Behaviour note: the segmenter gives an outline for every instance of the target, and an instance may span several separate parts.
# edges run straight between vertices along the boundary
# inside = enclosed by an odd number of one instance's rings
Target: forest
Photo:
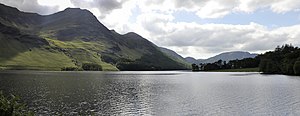
[[[266,74],[275,74],[296,75],[300,75],[300,48],[294,46],[290,44],[291,45],[287,44],[282,46],[277,46],[274,51],[270,51],[260,55],[254,58],[247,58],[239,60],[232,60],[228,62],[220,60],[213,63],[197,64],[192,64],[192,70],[195,71],[209,71],[225,69],[237,69],[250,68],[254,68],[258,67],[259,68],[259,72]]]
[[[274,51],[267,52],[259,57],[261,60],[259,66],[260,72],[262,72],[268,74],[277,74],[296,75],[300,75],[300,49],[297,47],[292,46],[294,45],[287,45],[287,44],[280,47],[279,45]]]
[[[228,62],[220,60],[217,61],[213,63],[200,63],[199,65],[195,64],[192,64],[192,70],[195,71],[211,71],[215,70],[230,69],[236,69],[251,68],[255,68],[259,66],[260,59],[258,58],[260,57],[257,57],[253,58],[245,58],[240,60],[236,59],[237,60],[231,60]]]

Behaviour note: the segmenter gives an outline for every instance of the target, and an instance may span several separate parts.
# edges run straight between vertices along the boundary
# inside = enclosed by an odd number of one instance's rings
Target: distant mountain
[[[186,69],[188,68],[181,63],[171,58],[164,53],[160,51],[160,48],[138,34],[131,32],[123,35],[107,28],[97,20],[97,19],[90,11],[77,8],[68,8],[62,11],[49,15],[44,16],[34,13],[30,13],[22,12],[15,8],[0,4],[0,68],[9,69],[23,69],[46,70],[59,70],[65,67],[81,67],[83,63],[92,63],[101,65],[104,70],[163,70]]]
[[[197,60],[193,58],[189,57],[185,58],[189,63],[197,63],[195,64],[204,63],[211,63],[215,62],[219,60],[227,61],[227,62],[231,60],[239,59],[240,61],[240,59],[249,58],[253,58],[257,56],[259,54],[252,54],[248,52],[236,51],[232,52],[225,52],[209,58],[207,59],[199,59]]]
[[[192,57],[188,57],[184,58],[187,62],[191,64],[196,63],[198,64],[198,60]]]

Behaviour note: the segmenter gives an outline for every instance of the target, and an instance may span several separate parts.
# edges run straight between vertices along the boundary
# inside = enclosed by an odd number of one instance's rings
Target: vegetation
[[[101,65],[90,63],[86,63],[82,64],[82,69],[86,71],[102,71],[102,69]]]
[[[175,52],[169,49],[161,47],[159,47],[160,51],[162,52],[167,56],[173,60],[181,64],[182,66],[188,68],[186,69],[191,69],[192,68],[189,62],[185,61],[187,60]]]
[[[63,71],[80,71],[83,70],[77,67],[64,67],[60,70]]]
[[[0,59],[0,65],[9,69],[17,69],[36,70],[60,70],[61,67],[75,67],[75,65],[72,61],[72,60],[68,58],[65,54],[61,53],[56,50],[47,49],[39,48],[35,48],[30,50],[16,54],[17,55],[10,57],[12,58],[6,58]]]
[[[51,46],[59,49],[71,59],[76,65],[76,67],[81,67],[82,64],[86,62],[88,62],[100,65],[105,71],[114,71],[118,70],[114,65],[104,62],[101,55],[98,52],[102,51],[108,47],[108,45],[104,45],[104,44],[98,41],[99,42],[86,42],[78,40],[70,41],[63,41],[47,38]]]
[[[280,47],[279,46],[273,51],[268,52],[260,56],[261,60],[259,67],[259,70],[264,73],[269,74],[277,74],[296,75],[300,75],[299,73],[300,71],[300,49],[291,45],[284,45]]]
[[[169,60],[171,59],[167,57],[161,52],[157,51],[158,52],[154,52],[154,54],[147,54],[143,55],[140,59],[133,60],[127,59],[123,59],[117,62],[117,65],[118,69],[123,70],[133,70],[137,71],[142,70],[148,71],[146,70],[183,70],[187,68],[183,66],[179,63],[173,60]],[[152,61],[156,60],[155,61],[155,62]]]
[[[245,58],[241,60],[232,60],[227,63],[226,61],[219,60],[219,61],[212,63],[206,63],[202,64],[202,63],[198,65],[196,64],[192,64],[192,70],[195,71],[214,71],[218,70],[229,71],[244,71],[241,69],[245,69],[246,72],[248,68],[249,69],[257,68],[259,64],[260,59],[258,58],[260,57],[256,57],[254,58]],[[232,69],[239,69],[237,70],[230,70]]]
[[[47,16],[43,16],[36,14],[20,12],[14,8],[0,4],[0,30],[0,69],[38,70],[80,70],[83,66],[87,66],[83,63],[91,63],[94,65],[88,65],[86,70],[101,70],[109,71],[124,70],[158,70],[187,69],[184,65],[162,53],[157,46],[139,35],[135,33],[130,33],[122,35],[108,29],[95,18],[92,13],[85,10],[75,9],[69,9]]]
[[[17,97],[13,95],[12,94],[10,98],[9,98],[3,95],[2,91],[0,91],[0,116],[33,116],[33,113],[27,110],[28,109],[24,106],[26,105],[19,102],[20,101],[19,97]]]
[[[287,44],[282,46],[278,46],[274,51],[265,52],[267,53],[258,56],[254,58],[247,58],[240,60],[232,60],[227,63],[227,62],[220,60],[216,62],[212,63],[203,64],[199,64],[199,66],[196,64],[192,64],[193,71],[197,71],[201,70],[206,71],[244,71],[258,71],[267,74],[277,74],[296,75],[300,75],[300,48],[289,45]]]
[[[258,67],[256,68],[248,68],[234,69],[228,69],[214,70],[214,72],[259,72],[259,68]]]
[[[198,65],[193,63],[192,66],[192,71],[200,71],[200,70]]]

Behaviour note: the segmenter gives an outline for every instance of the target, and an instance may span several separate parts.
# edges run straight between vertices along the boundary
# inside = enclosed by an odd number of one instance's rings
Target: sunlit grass
[[[60,52],[54,50],[50,51],[45,49],[41,49],[35,48],[30,51],[23,52],[19,53],[14,57],[7,60],[5,60],[1,62],[0,63],[2,66],[14,69],[19,69],[17,68],[24,69],[22,68],[28,69],[32,69],[51,70],[59,70],[63,67],[75,67],[75,65],[70,58],[69,58],[64,54]]]
[[[106,44],[99,42],[101,41],[86,42],[78,40],[70,41],[62,41],[54,39],[47,38],[47,40],[50,44],[50,46],[55,47],[57,47],[65,50],[67,54],[71,55],[68,57],[79,63],[79,65],[83,63],[95,63],[101,65],[103,70],[110,71],[114,71],[118,70],[116,67],[108,63],[101,61],[101,55],[97,53],[107,49],[105,48],[110,45],[104,45]]]
[[[61,48],[66,49],[70,49],[75,48],[80,49],[78,48],[83,49],[97,51],[101,51],[105,50],[105,48],[109,45],[105,45],[105,44],[98,41],[88,42],[86,42],[78,40],[68,41],[62,41],[54,39],[46,38],[46,39],[50,44],[52,46]]]

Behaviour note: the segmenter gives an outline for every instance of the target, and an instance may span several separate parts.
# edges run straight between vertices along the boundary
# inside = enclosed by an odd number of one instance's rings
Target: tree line
[[[233,69],[250,68],[254,68],[258,67],[260,72],[267,74],[277,74],[296,75],[300,75],[300,48],[289,45],[288,44],[281,46],[277,46],[274,51],[270,51],[263,54],[259,55],[254,58],[247,58],[239,60],[232,60],[228,62],[220,60],[213,63],[202,63],[198,65],[199,64],[192,64],[192,70],[195,71],[207,71],[225,69]]]
[[[60,70],[65,71],[102,71],[103,70],[101,65],[93,63],[83,63],[81,67],[80,68],[78,67],[64,67]]]
[[[260,71],[264,73],[271,74],[277,74],[296,75],[300,75],[300,49],[291,45],[290,45],[287,44],[280,47],[279,45],[274,51],[267,52],[264,54],[260,56],[261,60],[259,67]]]
[[[237,60],[231,60],[227,62],[225,61],[219,60],[213,63],[200,63],[199,65],[195,64],[192,64],[192,70],[195,71],[210,71],[214,70],[229,69],[234,69],[251,68],[255,68],[259,66],[260,58],[258,57],[254,57],[256,58],[245,58],[240,60],[236,59]]]

